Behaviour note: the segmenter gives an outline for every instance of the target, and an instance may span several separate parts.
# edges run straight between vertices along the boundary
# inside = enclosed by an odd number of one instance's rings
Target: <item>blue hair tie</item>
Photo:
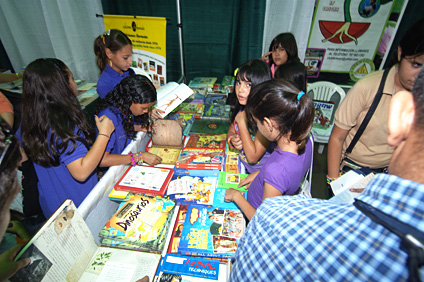
[[[302,91],[298,93],[297,100],[301,101],[300,100],[300,99],[305,93]]]

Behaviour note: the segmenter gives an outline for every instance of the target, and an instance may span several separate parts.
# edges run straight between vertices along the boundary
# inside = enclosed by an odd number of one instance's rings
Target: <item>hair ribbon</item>
[[[301,97],[305,94],[304,91],[300,91],[297,96],[297,100],[299,100],[300,102]]]

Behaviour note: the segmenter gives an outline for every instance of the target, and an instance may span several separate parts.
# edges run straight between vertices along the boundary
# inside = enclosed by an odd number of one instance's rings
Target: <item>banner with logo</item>
[[[349,73],[351,79],[356,81],[373,71],[382,67],[387,56],[392,42],[396,32],[408,0],[317,0],[314,17],[309,38],[305,61],[309,73],[315,75],[320,72]]]
[[[104,20],[105,30],[114,29],[119,29],[131,39],[133,49],[132,62],[132,66],[137,73],[137,69],[144,71],[150,75],[154,84],[162,86],[166,84],[166,18],[150,17],[118,16],[114,15],[104,15]]]

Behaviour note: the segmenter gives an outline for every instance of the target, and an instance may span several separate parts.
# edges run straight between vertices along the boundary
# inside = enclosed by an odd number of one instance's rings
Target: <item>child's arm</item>
[[[105,150],[111,134],[115,128],[113,123],[107,116],[103,116],[99,118],[95,116],[96,125],[99,131],[99,133],[93,145],[84,157],[78,159],[68,164],[67,167],[73,178],[79,181],[85,181],[92,173],[99,163],[102,157]]]
[[[245,216],[249,219],[250,221],[254,214],[255,214],[256,210],[244,197],[241,193],[241,192],[235,189],[231,188],[229,188],[226,192],[225,197],[225,201],[233,201],[242,211]]]
[[[131,156],[129,155],[112,154],[109,152],[104,152],[104,154],[100,164],[101,167],[108,167],[118,165],[128,164],[131,163]],[[141,155],[144,162],[151,165],[155,165],[160,164],[162,160],[159,156],[152,154],[148,152],[140,152]]]
[[[242,142],[239,135],[237,134],[236,133],[234,123],[232,122],[227,133],[227,140],[231,146],[232,146],[238,150],[240,150],[244,147],[242,147]]]
[[[238,113],[235,119],[238,125],[240,136],[243,146],[244,153],[249,163],[255,163],[264,155],[269,144],[269,140],[267,140],[258,130],[255,135],[255,140],[252,140],[249,132],[248,127],[245,111],[241,111],[243,112]]]

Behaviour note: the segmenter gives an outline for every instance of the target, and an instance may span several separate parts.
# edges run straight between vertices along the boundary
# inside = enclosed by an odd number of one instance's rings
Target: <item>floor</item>
[[[328,148],[327,144],[324,144],[324,149],[321,155],[318,152],[318,148],[321,144],[315,142],[313,161],[313,171],[312,178],[311,193],[314,198],[327,199],[329,198],[328,188],[326,183],[327,165],[327,148]]]

